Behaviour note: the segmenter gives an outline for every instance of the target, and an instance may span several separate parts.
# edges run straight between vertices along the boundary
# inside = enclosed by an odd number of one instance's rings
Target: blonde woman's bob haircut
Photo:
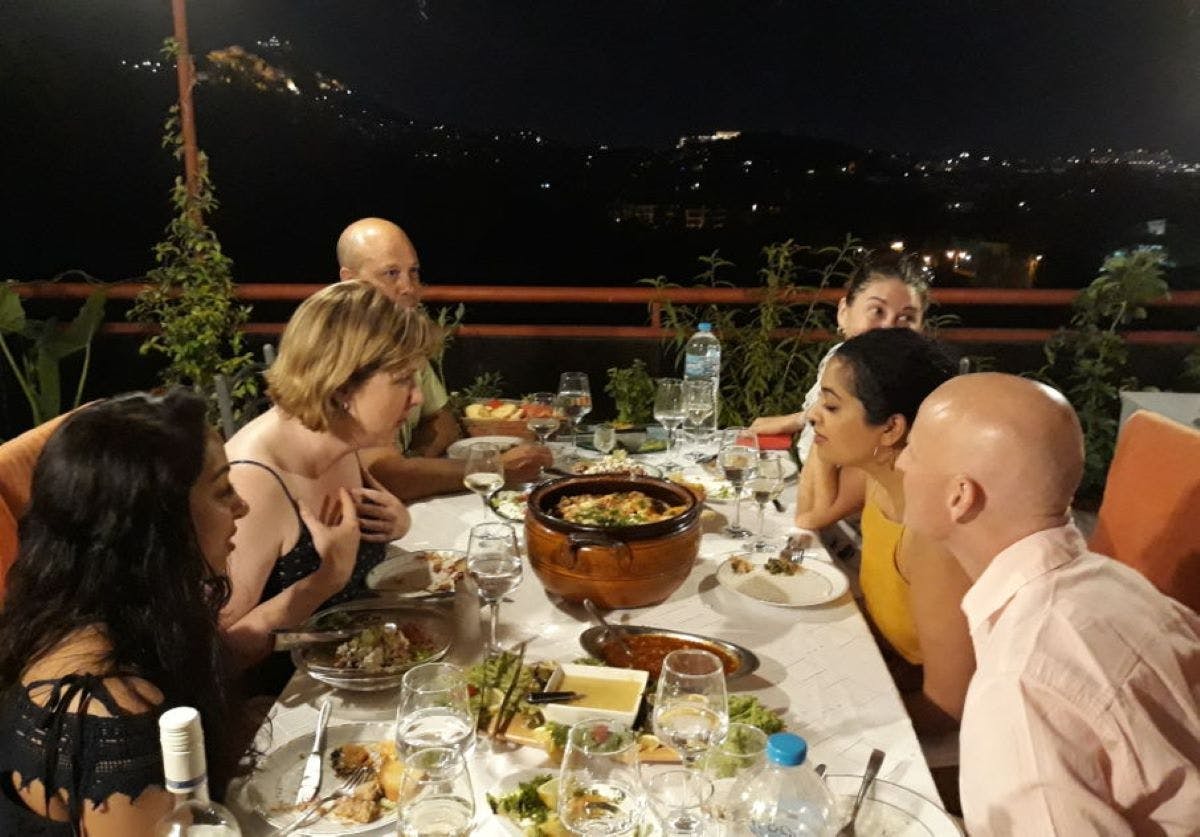
[[[423,365],[442,345],[443,333],[420,308],[402,307],[365,281],[332,284],[305,300],[290,318],[282,337],[276,359],[267,372],[268,393],[275,405],[314,432],[329,431],[346,398],[376,372],[399,373]]]

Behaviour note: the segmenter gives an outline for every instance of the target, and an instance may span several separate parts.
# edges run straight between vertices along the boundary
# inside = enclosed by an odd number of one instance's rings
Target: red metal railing
[[[668,302],[678,304],[756,304],[765,294],[762,289],[539,286],[441,285],[425,287],[422,299],[433,304],[477,303],[498,304],[521,304],[646,305],[650,314],[648,325],[463,324],[460,336],[521,339],[536,338],[572,338],[658,340],[671,335],[662,325],[662,306]],[[1002,306],[1067,307],[1076,298],[1078,290],[1058,289],[946,288],[932,292],[936,303],[954,306]],[[956,343],[1042,343],[1052,335],[1054,330],[1018,327],[990,328],[959,327],[942,329],[938,336]],[[325,286],[318,284],[278,284],[250,283],[237,286],[238,298],[251,302],[298,302]],[[14,286],[18,294],[29,299],[83,299],[98,287],[88,283],[25,283]],[[1200,333],[1195,330],[1161,330],[1149,329],[1124,332],[1128,343],[1147,345],[1200,345]],[[1171,296],[1151,303],[1152,308],[1200,309],[1200,291],[1174,291]],[[144,287],[136,282],[107,285],[109,299],[130,300]],[[148,328],[137,323],[109,322],[102,327],[102,334],[145,334]],[[244,329],[251,334],[277,334],[283,331],[283,322],[252,322]],[[840,289],[827,289],[815,293],[821,301],[834,303],[843,295]],[[797,291],[788,300],[799,304],[812,300],[814,291]],[[830,334],[809,333],[812,339],[828,339]]]

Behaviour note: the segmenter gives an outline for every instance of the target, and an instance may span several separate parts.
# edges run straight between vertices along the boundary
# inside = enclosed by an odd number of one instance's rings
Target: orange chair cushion
[[[17,536],[17,520],[5,502],[0,499],[0,602],[3,601],[8,570],[16,559],[18,543]]]
[[[1200,612],[1200,432],[1159,415],[1140,409],[1127,420],[1119,436],[1090,548],[1135,568],[1147,577],[1159,590]]]
[[[29,501],[33,471],[42,449],[50,436],[70,413],[66,413],[49,420],[0,446],[0,500],[7,504],[12,515],[18,517],[23,513]]]

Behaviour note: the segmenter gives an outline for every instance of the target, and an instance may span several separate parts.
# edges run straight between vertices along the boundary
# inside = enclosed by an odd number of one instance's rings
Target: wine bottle
[[[198,711],[191,707],[177,707],[164,712],[159,720],[160,735],[166,788],[177,797],[174,809],[156,823],[154,833],[156,837],[240,837],[242,832],[234,816],[223,806],[211,800],[209,794],[203,731]]]

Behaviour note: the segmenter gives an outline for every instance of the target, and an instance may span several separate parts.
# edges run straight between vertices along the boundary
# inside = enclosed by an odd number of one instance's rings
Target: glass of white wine
[[[723,663],[714,653],[700,649],[679,649],[666,655],[663,660],[652,717],[654,733],[662,742],[676,751],[685,767],[694,769],[698,761],[711,746],[723,738],[728,724],[727,696]]]
[[[557,398],[559,413],[570,422],[572,433],[572,453],[576,458],[579,454],[577,435],[580,421],[591,411],[592,403],[589,380],[586,373],[578,372],[565,372],[560,374],[560,380]]]
[[[604,455],[610,454],[616,446],[616,431],[613,425],[609,423],[604,423],[595,426],[593,433],[593,445],[597,451]]]
[[[765,512],[767,504],[778,497],[784,485],[784,467],[782,459],[778,452],[770,452],[760,451],[755,473],[746,485],[758,508],[758,537],[751,549],[757,552],[773,551],[777,546],[767,540],[765,534]]]
[[[557,398],[556,393],[544,392],[538,392],[530,395],[525,399],[527,404],[526,411],[527,417],[526,426],[529,431],[533,432],[541,444],[546,444],[550,436],[559,428],[560,422],[556,404]]]
[[[740,517],[743,489],[756,472],[759,454],[756,435],[748,432],[745,428],[731,428],[725,431],[725,442],[718,455],[718,461],[725,477],[731,485],[734,497],[734,521],[724,530],[726,535],[733,538],[743,538],[753,534],[740,524]]]
[[[684,420],[683,395],[683,383],[681,379],[669,378],[662,378],[657,380],[653,410],[654,418],[667,430],[668,440],[665,466],[670,467],[683,467],[678,463],[672,461],[676,432]]]
[[[499,447],[491,443],[478,442],[469,446],[464,468],[464,486],[479,495],[484,505],[484,520],[488,518],[487,512],[491,496],[501,489],[504,483],[504,468]]]
[[[490,606],[490,628],[488,649],[490,653],[497,653],[502,650],[497,640],[499,608],[503,596],[517,587],[523,578],[523,564],[514,528],[507,523],[484,523],[472,527],[468,546],[467,569],[478,588],[480,598]]]
[[[474,792],[466,763],[461,752],[453,748],[433,747],[415,751],[407,756],[399,796],[398,837],[466,837],[472,830],[475,813]]]
[[[712,382],[705,380],[683,380],[682,385],[682,402],[684,418],[684,422],[692,431],[694,435],[698,438],[704,430],[715,408],[715,403]],[[703,452],[698,451],[689,455],[697,461],[705,457]]]
[[[633,832],[643,817],[645,803],[641,788],[638,752],[638,736],[627,726],[619,722],[603,719],[589,719],[576,724],[569,730],[559,778],[558,813],[564,826],[576,835],[619,835]]]

